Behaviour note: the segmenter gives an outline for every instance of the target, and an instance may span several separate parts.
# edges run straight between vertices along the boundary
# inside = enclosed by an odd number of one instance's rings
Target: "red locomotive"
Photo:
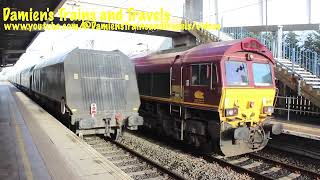
[[[271,133],[278,134],[282,131],[280,125],[271,125],[267,118],[273,113],[273,105],[276,92],[274,73],[274,60],[270,51],[256,39],[246,38],[247,39],[222,42],[210,43],[187,49],[176,49],[172,52],[166,51],[141,57],[133,58],[135,64],[141,101],[140,113],[144,118],[144,125],[174,138],[209,151],[216,150],[226,156],[233,156],[259,150],[266,146]]]

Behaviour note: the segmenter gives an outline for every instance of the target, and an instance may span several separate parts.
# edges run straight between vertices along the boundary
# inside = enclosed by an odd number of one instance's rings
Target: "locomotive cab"
[[[228,156],[232,156],[263,149],[267,144],[271,134],[280,134],[282,129],[280,125],[271,125],[267,118],[273,113],[274,107],[274,98],[276,95],[276,89],[274,80],[273,61],[261,54],[253,51],[259,49],[250,49],[250,51],[246,50],[242,52],[237,52],[235,56],[239,58],[229,57],[225,57],[225,61],[222,61],[221,65],[224,73],[222,73],[224,77],[221,100],[219,106],[219,111],[221,124],[220,133],[220,148],[224,155]],[[253,40],[248,43],[256,43]]]

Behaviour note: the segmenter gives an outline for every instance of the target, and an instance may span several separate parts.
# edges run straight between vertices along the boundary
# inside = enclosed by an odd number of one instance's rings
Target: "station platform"
[[[300,122],[293,121],[289,121],[273,118],[272,121],[274,123],[282,123],[283,125],[283,133],[285,134],[292,135],[296,136],[320,141],[320,125],[308,124]]]
[[[45,180],[57,179],[62,180],[88,179],[92,180],[121,179],[131,179],[130,177],[114,165],[90,146],[88,145],[39,106],[8,82],[0,81],[0,180],[11,179],[25,179],[30,180],[34,179]]]

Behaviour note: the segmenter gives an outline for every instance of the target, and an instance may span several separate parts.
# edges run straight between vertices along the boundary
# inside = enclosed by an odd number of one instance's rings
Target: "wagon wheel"
[[[116,128],[114,129],[115,133],[111,133],[110,136],[112,140],[118,140],[121,136],[121,129],[118,129]]]
[[[60,110],[62,114],[65,114],[66,112],[66,104],[64,98],[62,98],[61,101],[60,106]]]

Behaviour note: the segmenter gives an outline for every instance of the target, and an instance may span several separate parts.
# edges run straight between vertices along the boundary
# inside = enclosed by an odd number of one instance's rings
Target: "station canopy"
[[[4,24],[15,23],[44,23],[39,21],[35,22],[29,21],[28,22],[16,21],[10,21],[10,18],[4,22],[4,18],[3,9],[6,8],[10,8],[10,12],[14,12],[23,11],[29,12],[31,7],[33,11],[47,11],[47,8],[49,8],[49,11],[54,11],[58,9],[67,0],[1,0],[0,3],[1,8],[0,19],[1,17],[0,24],[0,67],[6,67],[14,65],[19,59],[21,55],[25,52],[29,45],[30,45],[40,32],[38,31],[17,31],[11,30],[9,31],[4,29]]]

